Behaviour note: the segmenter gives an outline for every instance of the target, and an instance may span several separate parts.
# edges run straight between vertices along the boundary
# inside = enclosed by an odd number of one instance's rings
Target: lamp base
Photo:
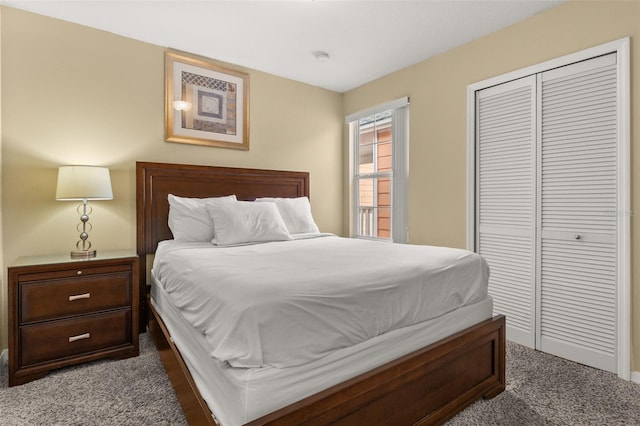
[[[87,259],[96,257],[96,251],[95,249],[93,250],[74,250],[70,252],[71,258],[74,259]]]

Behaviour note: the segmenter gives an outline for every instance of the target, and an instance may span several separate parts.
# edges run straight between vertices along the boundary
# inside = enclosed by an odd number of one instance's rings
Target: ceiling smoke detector
[[[327,52],[321,51],[317,51],[313,53],[317,61],[323,63],[327,62],[330,58],[329,54]]]

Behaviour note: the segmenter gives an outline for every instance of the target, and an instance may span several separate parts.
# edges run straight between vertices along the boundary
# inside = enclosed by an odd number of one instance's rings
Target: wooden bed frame
[[[497,316],[449,337],[250,422],[249,425],[386,425],[441,424],[477,399],[494,397],[505,389],[505,317]],[[286,197],[309,196],[309,173],[156,163],[137,162],[137,248],[141,266],[141,295],[148,295],[148,256],[154,253],[159,241],[172,238],[168,225],[168,193],[188,197],[205,197],[235,194],[241,200],[252,200],[258,197]],[[186,417],[191,425],[216,425],[207,405],[200,394],[179,351],[175,346],[162,320],[144,297],[141,301],[141,318],[148,317],[150,330],[164,366],[173,385]],[[144,322],[140,329],[145,330]]]

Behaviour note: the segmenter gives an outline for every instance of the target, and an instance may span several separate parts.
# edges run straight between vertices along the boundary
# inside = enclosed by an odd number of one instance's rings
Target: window
[[[352,170],[351,175],[353,216],[352,221],[352,236],[358,237],[382,239],[405,243],[407,239],[406,200],[408,169],[408,97],[348,116],[347,121],[350,126],[350,138],[352,157]]]

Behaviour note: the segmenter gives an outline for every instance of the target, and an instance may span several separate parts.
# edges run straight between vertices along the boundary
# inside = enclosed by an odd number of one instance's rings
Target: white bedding
[[[155,257],[153,269],[155,276],[188,323],[205,336],[210,355],[235,367],[290,367],[317,360],[338,349],[351,346],[387,332],[441,316],[460,307],[476,303],[487,297],[488,266],[478,254],[459,249],[399,244],[325,236],[326,237],[222,248],[204,243],[178,243],[170,240],[160,243]]]
[[[255,368],[234,368],[208,355],[208,344],[202,334],[195,331],[187,322],[153,275],[151,294],[151,303],[160,315],[181,355],[187,365],[200,393],[221,426],[238,426],[293,403],[405,355],[490,318],[492,313],[492,301],[489,296],[480,302],[457,309],[440,317],[384,334],[350,347],[341,349],[321,359],[296,367],[281,369],[271,367]]]

